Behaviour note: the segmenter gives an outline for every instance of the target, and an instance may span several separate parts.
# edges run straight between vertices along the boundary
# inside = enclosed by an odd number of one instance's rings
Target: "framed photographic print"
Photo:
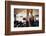
[[[22,34],[27,34],[40,33],[44,33],[45,29],[44,31],[45,27],[45,20],[44,22],[45,18],[45,13],[44,15],[45,11],[44,3],[40,3],[32,2],[25,2],[13,1],[5,1],[5,9],[6,7],[5,11],[6,9],[5,14],[5,34],[8,35],[13,35],[17,34],[15,35]]]

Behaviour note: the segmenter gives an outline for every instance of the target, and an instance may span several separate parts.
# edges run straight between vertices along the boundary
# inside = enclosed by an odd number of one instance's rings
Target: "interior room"
[[[39,9],[14,9],[14,27],[34,27],[39,26]]]

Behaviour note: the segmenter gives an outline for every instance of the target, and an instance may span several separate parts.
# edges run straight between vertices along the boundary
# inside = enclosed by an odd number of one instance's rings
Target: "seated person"
[[[34,27],[39,26],[39,20],[38,20],[35,18],[34,22],[32,22],[31,26]]]
[[[14,21],[14,27],[22,27],[23,25],[21,24],[24,24],[20,21]]]
[[[26,27],[26,18],[23,18],[23,26]]]

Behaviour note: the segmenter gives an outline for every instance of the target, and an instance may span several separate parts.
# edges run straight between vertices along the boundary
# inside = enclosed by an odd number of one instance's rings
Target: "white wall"
[[[0,36],[6,36],[4,35],[5,33],[5,8],[4,10],[5,6],[4,0],[0,0]],[[18,35],[9,35],[12,36],[46,36],[46,33],[39,33],[41,34],[30,34]],[[19,1],[23,1],[26,2],[24,1],[33,2],[42,2],[46,3],[46,1],[46,0],[21,0]],[[45,5],[45,14],[46,16],[46,4]],[[19,0],[15,0],[17,1]],[[46,19],[44,20],[46,21]],[[46,22],[44,23],[46,24]],[[45,31],[46,32],[46,28]],[[46,27],[46,26],[45,25],[45,27]],[[45,18],[46,18],[46,17],[45,17]]]

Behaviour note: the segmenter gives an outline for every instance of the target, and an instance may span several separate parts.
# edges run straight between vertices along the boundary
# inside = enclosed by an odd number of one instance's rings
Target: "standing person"
[[[34,21],[34,17],[33,15],[30,19],[29,17],[30,25],[31,26],[33,26]]]

